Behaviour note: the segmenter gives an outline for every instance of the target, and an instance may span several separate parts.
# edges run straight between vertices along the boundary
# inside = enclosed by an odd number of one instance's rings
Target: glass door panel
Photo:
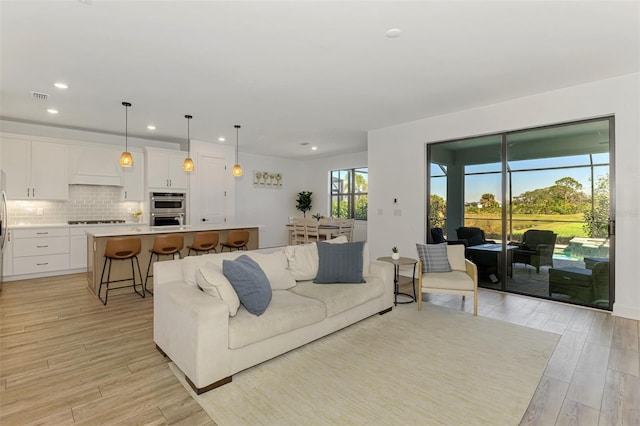
[[[608,226],[610,217],[609,206],[609,140],[610,126],[609,119],[604,119],[511,133],[507,134],[507,227],[512,274],[507,281],[506,290],[533,296],[606,309],[611,309],[609,278],[610,262]]]

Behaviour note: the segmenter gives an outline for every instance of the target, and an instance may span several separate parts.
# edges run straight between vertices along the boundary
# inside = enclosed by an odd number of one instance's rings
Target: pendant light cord
[[[238,125],[233,126],[236,128],[236,164],[238,164],[238,152],[239,138],[238,133],[239,135],[239,128],[242,126]]]

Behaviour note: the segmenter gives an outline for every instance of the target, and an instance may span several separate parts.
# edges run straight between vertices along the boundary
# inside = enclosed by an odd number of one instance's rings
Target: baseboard
[[[614,302],[612,315],[629,319],[640,320],[640,310],[637,306],[625,305],[618,302]]]

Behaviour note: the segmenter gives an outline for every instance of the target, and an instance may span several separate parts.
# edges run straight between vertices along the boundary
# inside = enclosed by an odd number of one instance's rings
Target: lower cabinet
[[[13,275],[36,274],[44,272],[58,271],[69,269],[69,228],[47,228],[25,229],[16,229],[12,231],[13,241]]]

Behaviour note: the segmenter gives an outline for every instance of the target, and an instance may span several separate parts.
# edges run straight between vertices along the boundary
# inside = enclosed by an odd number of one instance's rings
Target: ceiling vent
[[[31,91],[31,95],[32,99],[37,100],[44,101],[48,99],[49,95],[44,93]]]

